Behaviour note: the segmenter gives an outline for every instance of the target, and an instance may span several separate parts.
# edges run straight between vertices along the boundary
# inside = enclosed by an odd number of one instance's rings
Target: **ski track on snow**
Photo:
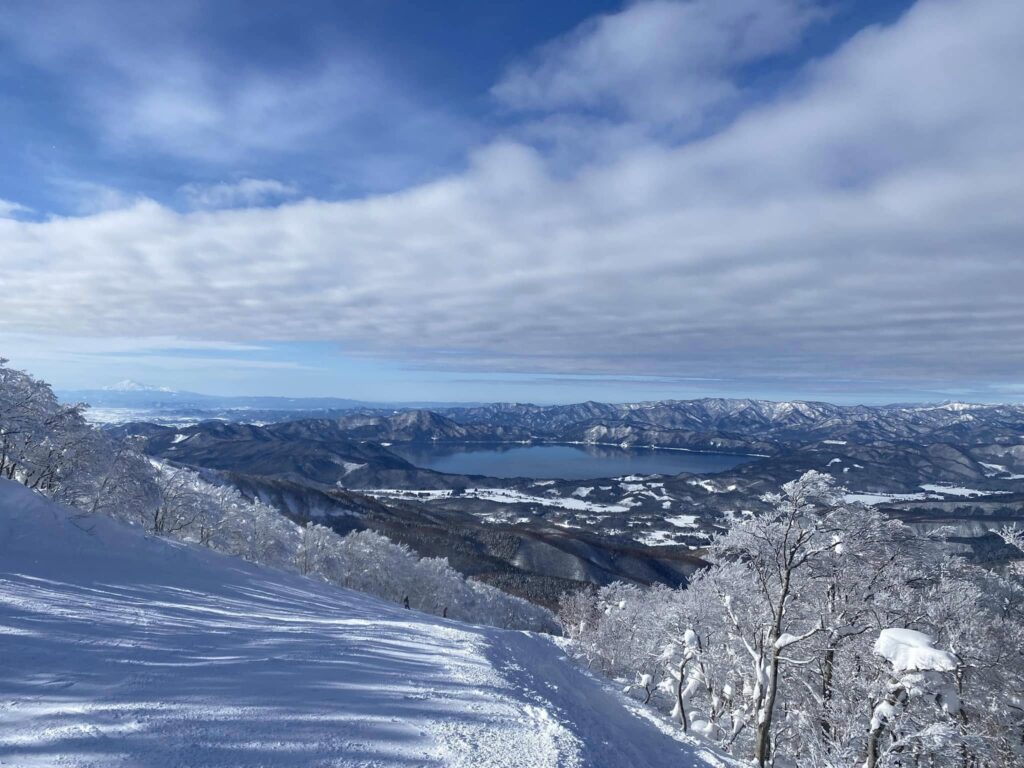
[[[684,768],[711,764],[690,745],[677,739],[616,692],[566,659],[560,648],[546,636],[462,624],[411,612],[357,593],[152,537],[105,519],[87,521],[92,531],[82,530],[65,511],[8,482],[0,480],[0,766],[98,768],[417,766],[568,768]]]

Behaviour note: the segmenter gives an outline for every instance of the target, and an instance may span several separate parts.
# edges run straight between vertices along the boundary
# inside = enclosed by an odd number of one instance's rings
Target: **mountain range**
[[[699,566],[703,546],[733,518],[765,508],[761,497],[810,469],[832,475],[857,500],[880,505],[925,531],[949,525],[977,557],[998,556],[999,546],[987,532],[999,523],[1024,519],[1024,406],[951,403],[933,405],[839,406],[826,403],[707,399],[630,404],[585,403],[559,406],[496,404],[428,409],[361,408],[277,414],[282,420],[267,425],[214,419],[181,426],[135,423],[109,427],[118,435],[138,437],[152,456],[195,469],[271,504],[296,521],[324,521],[340,532],[369,527],[430,556],[446,556],[460,571],[550,606],[571,585],[619,580],[681,584]],[[446,474],[415,466],[400,455],[402,445],[443,444],[458,446],[511,442],[667,447],[750,455],[750,461],[720,473],[562,481]]]

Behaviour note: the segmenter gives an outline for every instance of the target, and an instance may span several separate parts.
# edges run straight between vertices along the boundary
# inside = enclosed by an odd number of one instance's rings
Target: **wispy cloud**
[[[298,196],[298,187],[271,179],[262,179],[244,178],[232,183],[205,184],[191,183],[182,187],[181,192],[193,208],[224,208],[244,206],[257,206]]]
[[[175,3],[154,13],[150,5],[113,0],[86,0],[72,4],[44,1],[13,3],[0,17],[0,40],[13,55],[56,81],[76,124],[95,138],[97,151],[109,157],[186,162],[205,185],[224,176],[224,169],[246,168],[244,175],[260,180],[266,169],[290,165],[337,177],[341,190],[389,189],[423,179],[462,148],[472,128],[440,106],[429,104],[388,74],[369,46],[354,38],[328,38],[311,30],[299,53],[284,62],[210,41],[210,21],[228,12],[218,6],[191,2]],[[247,17],[230,17],[228,26],[245,28]]]
[[[694,0],[653,0],[632,4],[620,12],[592,17],[568,34],[543,46],[526,60],[513,65],[491,91],[503,103],[513,109],[546,112],[610,113],[617,118],[657,125],[698,128],[710,112],[735,102],[740,94],[735,75],[740,68],[795,46],[811,23],[823,17],[823,10],[810,0]]]
[[[0,218],[12,218],[21,215],[32,213],[32,209],[19,203],[3,199],[0,199]]]

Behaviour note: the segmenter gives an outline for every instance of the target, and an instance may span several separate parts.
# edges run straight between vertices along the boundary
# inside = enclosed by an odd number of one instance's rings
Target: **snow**
[[[167,426],[174,426],[179,427],[193,425],[207,418],[215,418],[207,415],[203,417],[170,412],[163,412],[149,408],[109,407],[90,406],[83,414],[91,424],[123,424],[133,422],[149,422]]]
[[[935,409],[948,410],[954,412],[960,412],[986,407],[982,404],[959,402],[951,402],[939,406]]]
[[[576,496],[580,498],[585,498],[595,489],[592,487],[577,487],[572,493],[571,495]]]
[[[1009,480],[1024,479],[1024,474],[1013,474],[1006,466],[998,464],[982,462],[977,462],[989,471],[985,473],[987,477],[1003,476],[999,479]]]
[[[689,485],[699,487],[710,493],[718,493],[720,492],[711,480],[692,480],[687,481]]]
[[[829,461],[827,466],[831,466],[838,463],[842,463],[842,459],[837,457],[838,458],[834,458]]]
[[[897,673],[916,671],[954,671],[959,665],[959,660],[954,654],[934,647],[935,639],[924,633],[909,629],[891,628],[881,631],[874,647],[874,652],[889,661],[893,668]]]
[[[866,506],[871,506],[883,503],[905,501],[921,501],[928,498],[927,494],[920,493],[848,493],[843,496],[847,503],[860,503]]]
[[[577,511],[584,511],[600,513],[619,513],[628,511],[630,507],[637,505],[641,502],[625,498],[617,504],[601,504],[572,497],[557,497],[529,495],[516,490],[503,488],[466,488],[462,494],[464,497],[505,504],[531,504]],[[451,498],[451,490],[433,490],[423,491],[399,489],[375,489],[359,491],[363,494],[376,497],[421,500]]]
[[[891,722],[895,717],[897,713],[896,707],[891,703],[883,699],[875,706],[870,723],[870,730],[875,731],[880,729],[887,723]]]
[[[848,503],[861,503],[868,506],[891,502],[908,501],[921,501],[929,499],[942,500],[944,495],[967,498],[981,496],[998,495],[1012,493],[1008,491],[977,490],[968,488],[933,484],[923,484],[919,486],[924,492],[920,493],[848,493],[843,496]]]
[[[731,492],[737,490],[737,485],[733,484],[728,485],[723,489],[716,486],[713,481],[706,479],[692,479],[687,481],[688,485],[701,488],[709,493],[717,494]]]
[[[838,440],[830,439],[828,440],[823,440],[821,443],[831,445],[847,445],[847,440]]]
[[[654,531],[643,531],[636,536],[636,541],[641,544],[651,547],[680,545],[680,542],[676,541],[674,533],[660,530]]]
[[[456,768],[630,766],[685,768],[713,764],[710,758],[667,732],[638,707],[569,661],[548,636],[467,625],[409,611],[351,591],[150,536],[105,518],[74,519],[71,513],[8,481],[0,481],[0,742],[0,764],[25,768],[101,766],[105,768],[195,766],[452,766]]]
[[[666,517],[664,521],[676,527],[691,528],[697,526],[698,517],[694,515],[681,514],[673,517]]]
[[[686,543],[677,539],[685,533],[681,532],[669,531],[661,530],[646,530],[634,535],[637,542],[649,547],[670,546],[682,546]],[[684,534],[690,538],[698,538],[709,539],[710,535],[704,532],[690,530]]]
[[[961,497],[983,496],[1009,493],[1009,491],[986,491],[960,487],[949,486],[930,484],[924,484],[919,487],[928,492],[937,493]]]

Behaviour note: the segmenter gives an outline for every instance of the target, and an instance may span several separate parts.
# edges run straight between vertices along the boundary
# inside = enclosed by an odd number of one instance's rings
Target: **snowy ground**
[[[879,504],[906,501],[943,500],[947,497],[957,497],[968,498],[1009,494],[1011,491],[995,490],[979,490],[948,485],[930,484],[924,484],[919,486],[924,492],[920,493],[846,493],[844,497],[846,501],[852,503],[856,502],[871,506]]]
[[[528,504],[570,510],[609,514],[627,512],[636,503],[624,498],[620,503],[609,505],[585,501],[582,496],[574,492],[572,497],[530,495],[513,489],[499,488],[467,488],[459,494],[466,498],[474,498],[501,504]],[[391,489],[374,489],[372,490],[359,490],[362,494],[375,497],[414,500],[433,500],[453,497],[451,490],[413,490]]]
[[[172,767],[283,766],[506,766],[682,768],[720,764],[713,757],[679,741],[638,707],[572,664],[548,637],[454,623],[404,610],[359,594],[155,538],[105,519],[74,521],[65,511],[4,480],[0,483],[0,766]]]

